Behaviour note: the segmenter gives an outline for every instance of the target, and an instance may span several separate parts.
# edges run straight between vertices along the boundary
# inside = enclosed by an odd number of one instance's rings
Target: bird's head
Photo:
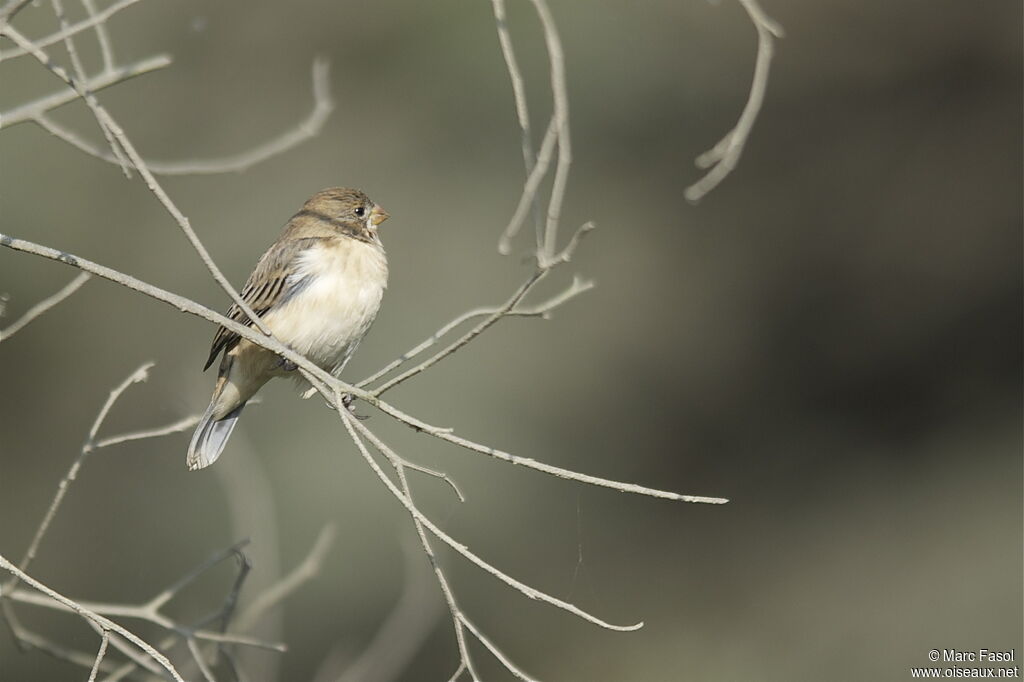
[[[362,191],[349,188],[329,188],[316,193],[306,201],[300,214],[318,218],[333,225],[342,232],[371,235],[375,237],[377,227],[390,216],[384,209],[377,205]]]

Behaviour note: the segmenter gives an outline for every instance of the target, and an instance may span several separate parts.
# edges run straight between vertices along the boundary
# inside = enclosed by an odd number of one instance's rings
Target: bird
[[[286,224],[280,237],[261,256],[241,292],[241,298],[269,329],[277,340],[337,377],[374,321],[389,279],[386,255],[377,229],[390,215],[360,190],[338,187],[317,191]],[[216,331],[204,371],[223,353],[210,403],[199,421],[188,448],[186,462],[189,470],[199,470],[212,464],[221,455],[247,401],[271,378],[291,375],[299,379],[293,363],[221,326]],[[231,306],[225,316],[248,327],[254,324],[236,303]]]

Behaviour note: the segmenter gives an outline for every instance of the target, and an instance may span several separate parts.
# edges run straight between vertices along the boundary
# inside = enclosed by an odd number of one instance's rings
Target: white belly
[[[333,244],[311,248],[299,257],[294,276],[295,282],[308,277],[308,283],[277,310],[265,317],[268,325],[279,340],[333,374],[340,372],[375,318],[387,283],[387,267],[384,252],[380,247],[350,239],[345,239]]]

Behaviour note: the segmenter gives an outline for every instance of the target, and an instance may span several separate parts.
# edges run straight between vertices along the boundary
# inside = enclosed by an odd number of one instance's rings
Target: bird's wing
[[[260,259],[247,281],[241,293],[241,297],[250,308],[260,317],[292,296],[292,295],[307,282],[294,277],[294,262],[298,255],[322,239],[318,237],[311,238],[292,239],[274,244]],[[236,333],[220,326],[215,334],[209,356],[204,366],[204,370],[210,367],[221,351],[228,352],[237,345],[241,337]],[[233,304],[225,315],[233,320],[251,327],[253,323],[237,304]]]

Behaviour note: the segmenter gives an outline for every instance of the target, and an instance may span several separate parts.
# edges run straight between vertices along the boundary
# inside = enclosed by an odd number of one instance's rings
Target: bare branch
[[[90,20],[96,20],[94,27],[97,39],[100,46],[103,65],[105,71],[110,70],[114,68],[114,60],[112,44],[106,26],[105,20],[97,20],[99,13],[96,8],[94,0],[82,0],[82,3],[88,15]],[[126,2],[132,2],[138,0],[126,0]]]
[[[397,419],[411,428],[482,454],[564,478],[611,489],[670,500],[719,504],[728,502],[723,498],[684,495],[586,475],[510,454],[454,435],[450,430],[426,423],[381,400],[372,393],[348,384],[334,377],[272,337],[265,337],[252,329],[188,299],[83,258],[24,240],[0,234],[0,246],[61,262],[110,280],[155,299],[169,304],[181,311],[194,315],[223,326],[242,337],[295,363],[328,400],[333,400],[333,392],[349,393]]]
[[[268,142],[235,155],[214,159],[175,161],[146,161],[149,170],[157,175],[195,175],[240,172],[295,147],[319,134],[335,105],[330,94],[328,77],[329,65],[325,60],[318,59],[313,62],[312,70],[314,105],[309,115],[294,127]],[[109,163],[117,163],[117,159],[110,153],[84,139],[76,133],[58,124],[49,117],[40,114],[35,120],[41,127],[62,140],[89,155]]]
[[[762,105],[768,81],[770,64],[774,49],[774,39],[784,37],[783,28],[765,14],[756,0],[739,0],[748,14],[755,27],[758,37],[758,48],[753,78],[747,102],[736,126],[719,141],[714,147],[697,158],[695,163],[699,169],[711,169],[704,177],[686,189],[685,196],[690,202],[697,202],[719,184],[736,166]]]
[[[0,127],[8,127],[36,119],[42,114],[79,99],[79,93],[65,88],[4,112],[0,112]],[[135,77],[171,65],[171,59],[166,55],[158,55],[113,70],[93,77],[85,85],[90,92],[96,93],[108,87],[128,80]]]
[[[112,406],[130,385],[144,381],[148,378],[148,372],[154,363],[150,362],[142,365],[111,391],[107,399],[101,408],[78,455],[65,475],[59,483],[54,497],[49,507],[35,533],[30,545],[19,564],[19,570],[27,570],[35,556],[43,539],[53,520],[71,484],[75,480],[83,462],[94,448],[93,446],[96,435]],[[12,578],[5,587],[5,591],[11,591],[17,583],[17,578]]]
[[[465,322],[478,317],[494,315],[501,312],[502,307],[485,307],[473,309],[458,316],[443,326],[422,342],[365,379],[355,384],[356,387],[362,388],[375,381],[436,344],[447,334]],[[580,294],[593,288],[594,283],[575,277],[570,287],[561,293],[543,303],[527,307],[520,305],[505,312],[505,316],[536,317],[549,318],[551,311]]]
[[[204,657],[197,644],[194,638],[188,637],[186,640],[186,644],[193,658],[203,677],[206,682],[216,682],[211,671],[205,662]]]
[[[96,656],[92,653],[68,648],[54,642],[38,634],[25,629],[19,626],[15,626],[13,633],[18,643],[38,650],[56,659],[61,660],[89,669],[94,665]],[[104,660],[100,665],[100,671],[110,671],[116,668],[111,661]]]
[[[0,554],[0,568],[9,572],[15,577],[16,581],[24,582],[79,615],[89,623],[105,632],[114,632],[122,636],[151,658],[178,682],[185,682],[178,672],[166,657],[152,646],[120,625],[99,614],[85,608],[76,602],[62,595],[33,578],[13,564],[4,556]],[[5,587],[0,595],[5,597],[9,596]]]
[[[248,646],[282,653],[287,647],[281,642],[269,642],[239,634],[218,632],[214,630],[185,628],[159,611],[169,599],[178,594],[185,585],[199,575],[209,570],[215,562],[204,562],[199,568],[195,569],[182,581],[143,604],[128,604],[79,600],[75,602],[79,607],[102,616],[128,618],[146,621],[186,638],[220,643]],[[3,592],[3,597],[17,603],[63,611],[76,610],[46,595],[23,589],[10,590],[5,586]]]
[[[431,577],[417,562],[418,555],[414,555],[415,547],[404,541],[403,546],[404,579],[402,591],[394,606],[357,659],[339,671],[330,659],[323,664],[314,678],[314,682],[364,682],[369,679],[378,682],[389,682],[398,677],[409,661],[430,634],[440,613],[440,602],[433,593]]]
[[[500,44],[512,85],[516,111],[521,133],[522,151],[526,174],[530,178],[537,176],[537,184],[546,173],[555,136],[554,119],[549,127],[545,139],[545,144],[549,144],[548,155],[540,172],[536,173],[529,113],[524,81],[517,61],[508,27],[504,0],[492,0],[494,16]],[[537,250],[541,248],[543,237],[539,203],[536,199],[536,185],[532,190],[524,189],[517,215],[522,208],[522,215],[512,220],[499,241],[499,252],[506,256],[510,251],[510,241],[517,233],[528,206],[534,207]]]
[[[535,678],[531,677],[511,662],[509,658],[486,636],[466,617],[464,613],[460,613],[459,616],[461,622],[488,650],[504,667],[518,679],[528,682],[537,682]]]
[[[426,360],[390,380],[371,392],[372,396],[379,396],[399,384],[421,373],[441,360],[455,352],[468,343],[491,326],[517,305],[535,284],[546,274],[546,270],[537,270],[526,282],[517,289],[504,305],[461,337],[444,349]]]
[[[13,19],[14,15],[31,2],[33,0],[10,0],[0,11],[0,25]]]
[[[116,13],[140,1],[141,0],[120,0],[99,12],[89,7],[91,0],[82,0],[90,14],[88,19],[66,26],[62,26],[61,30],[47,36],[31,41],[35,46],[41,49],[64,40],[93,27],[97,27],[97,33],[101,30],[105,22]],[[26,55],[31,52],[27,49],[20,47],[5,51],[0,51],[0,61]],[[109,45],[104,51],[105,66],[109,69],[108,52],[109,54]],[[100,38],[101,48],[104,41]]]
[[[130,432],[106,438],[96,442],[92,449],[96,450],[110,446],[139,440],[169,435],[188,430],[197,424],[202,415],[192,415],[162,427],[158,427],[151,429]]]
[[[238,616],[235,626],[239,631],[247,631],[262,614],[282,601],[303,584],[319,574],[323,561],[334,542],[335,530],[333,525],[329,524],[322,528],[307,557],[287,575],[264,591]]]
[[[723,504],[729,502],[726,498],[685,495],[602,478],[576,472],[540,462],[534,459],[517,456],[455,435],[452,429],[434,426],[413,417],[382,401],[376,401],[374,406],[416,430],[475,452],[481,453],[497,459],[546,473],[550,475],[591,485],[636,494],[670,500],[694,503]]]
[[[512,577],[480,558],[463,544],[458,542],[438,527],[417,508],[412,502],[387,476],[370,454],[359,435],[369,438],[384,453],[387,449],[372,433],[342,406],[341,394],[336,392],[335,399],[338,413],[342,418],[350,435],[366,461],[396,499],[405,507],[407,511],[436,537],[472,563],[508,586],[531,599],[541,601],[573,614],[582,619],[604,628],[619,631],[632,631],[642,627],[642,622],[629,625],[616,625],[603,620],[570,603],[536,589]]]
[[[557,130],[559,154],[548,207],[544,236],[543,248],[538,251],[537,259],[538,265],[542,268],[550,267],[550,259],[554,257],[557,240],[557,232],[572,159],[569,122],[569,110],[565,71],[564,56],[561,43],[553,17],[545,0],[530,0],[535,8],[542,25],[551,69],[551,86],[554,109],[554,123]]]
[[[221,272],[192,228],[188,220],[172,201],[152,174],[135,148],[119,125],[102,106],[97,103],[91,107],[100,124],[106,127],[121,146],[143,178],[147,186],[178,224],[209,271],[224,290],[247,316],[254,326],[267,335],[271,335],[269,328],[251,309]],[[32,55],[52,73],[76,90],[81,97],[88,99],[88,95],[82,84],[72,77],[61,67],[55,63],[14,28],[8,25],[0,29],[0,34],[9,38],[19,45],[29,50]]]
[[[128,162],[118,144],[113,138],[111,131],[98,114],[98,102],[93,94],[84,84],[82,94],[87,105],[93,111],[98,124],[106,140],[126,178],[130,178],[131,174],[128,168]],[[88,83],[88,77],[71,36],[66,36],[63,42],[68,52],[78,81],[83,84]],[[67,29],[67,24],[61,0],[51,0],[52,7],[62,29]]]
[[[107,650],[109,639],[109,634],[107,631],[103,631],[101,643],[89,676],[88,682],[94,682],[99,671]]]
[[[5,329],[0,330],[0,342],[8,339],[37,318],[75,293],[91,276],[87,273],[81,272],[56,293],[33,306],[27,311],[20,318]]]

